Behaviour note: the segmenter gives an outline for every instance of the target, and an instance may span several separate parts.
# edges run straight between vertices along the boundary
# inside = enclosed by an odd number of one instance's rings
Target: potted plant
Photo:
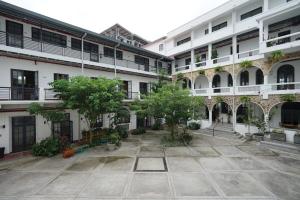
[[[69,147],[67,147],[67,148],[63,150],[63,158],[67,158],[71,157],[75,154],[75,150],[73,148]]]
[[[107,144],[107,150],[111,151],[114,150],[119,146],[120,146],[121,142],[120,144],[120,137],[118,133],[114,132],[115,133],[111,133],[109,136],[109,142]]]
[[[271,134],[270,136],[272,140],[275,140],[285,142],[286,140],[286,136],[283,129],[279,128],[274,128],[276,129],[273,129]]]
[[[284,58],[285,55],[284,54],[281,50],[276,51],[272,52],[269,58],[268,57],[269,62],[273,63],[273,64],[280,61],[280,60]]]
[[[294,144],[300,144],[300,131],[298,131],[294,136]]]
[[[224,72],[223,68],[221,66],[217,66],[215,69],[215,73],[219,73]]]
[[[280,97],[281,101],[290,102],[294,102],[296,99],[296,95],[294,94],[284,94],[280,95]]]
[[[251,123],[253,124],[257,127],[258,131],[258,133],[254,133],[253,136],[256,141],[259,142],[263,140],[264,140],[264,136],[266,131],[266,126],[267,126],[264,120],[258,119],[255,120]]]
[[[244,62],[243,60],[240,64],[240,67],[243,69],[251,68],[253,65],[252,61],[246,60]]]
[[[0,147],[0,159],[4,158],[5,147]]]

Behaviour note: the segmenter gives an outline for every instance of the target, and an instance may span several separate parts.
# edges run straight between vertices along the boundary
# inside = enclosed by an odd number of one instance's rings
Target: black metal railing
[[[18,87],[0,87],[0,101],[11,100],[39,100],[39,88]]]
[[[82,58],[82,54],[80,50],[70,47],[66,45],[65,46],[52,44],[48,43],[44,41],[32,39],[32,38],[21,35],[11,34],[6,32],[0,31],[0,44],[8,46],[14,47],[31,50],[41,52],[57,55],[73,58],[80,59]],[[115,65],[127,68],[150,72],[159,73],[160,70],[165,70],[169,74],[168,66],[159,67],[145,64],[146,65],[138,64],[134,61],[123,59],[117,59]],[[86,50],[83,54],[83,59],[93,62],[102,63],[113,65],[115,64],[115,61],[113,57],[108,57],[103,54],[95,52],[86,52]]]

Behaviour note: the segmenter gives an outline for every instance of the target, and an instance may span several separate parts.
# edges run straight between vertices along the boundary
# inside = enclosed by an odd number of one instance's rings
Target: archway
[[[221,76],[218,74],[217,74],[213,77],[212,86],[214,88],[220,88],[221,86]],[[219,89],[214,89],[214,93],[219,93],[222,91]]]
[[[223,102],[219,102],[221,103],[217,103],[213,106],[212,115],[212,121],[215,122],[217,121],[222,123],[227,123],[231,124],[232,122],[232,110],[230,106],[227,103]]]
[[[269,123],[271,128],[275,128],[282,127],[292,129],[300,129],[300,102],[285,102],[273,106],[270,110],[269,115]]]
[[[237,75],[237,79],[236,82],[237,86],[241,86],[256,85],[260,85],[264,83],[264,76],[263,71],[259,68],[255,66],[253,66],[251,67],[246,69],[242,69]]]
[[[195,80],[194,87],[196,89],[209,88],[209,84],[208,79],[207,77],[203,75],[199,75]]]
[[[251,120],[255,120],[253,119],[260,120],[264,120],[264,112],[262,108],[258,104],[250,102],[247,106],[247,104],[240,104],[237,109],[236,114],[236,121],[237,123],[241,123],[245,124],[249,122]]]
[[[294,82],[295,78],[295,71],[293,66],[291,65],[286,64],[279,67],[277,71],[277,83],[285,83]],[[292,84],[286,84],[282,85],[279,85],[277,86],[277,90],[281,90],[294,89],[295,86]]]

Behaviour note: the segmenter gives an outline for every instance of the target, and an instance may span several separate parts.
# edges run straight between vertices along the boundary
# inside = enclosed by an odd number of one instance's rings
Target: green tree
[[[91,132],[95,125],[98,117],[103,114],[110,113],[116,113],[122,106],[122,101],[124,97],[124,93],[119,89],[121,84],[120,80],[103,78],[91,79],[88,77],[80,76],[71,78],[70,80],[59,80],[52,83],[51,84],[55,92],[57,92],[59,97],[63,102],[62,107],[69,109],[76,110],[84,117],[86,121],[90,131],[90,143],[92,139]]]
[[[167,84],[162,87],[156,92],[151,93],[151,94],[141,101],[136,101],[132,109],[136,110],[140,114],[151,116],[155,118],[164,118],[168,127],[170,128],[171,138],[175,139],[175,134],[178,133],[178,125],[182,123],[186,123],[187,121],[192,119],[199,118],[201,113],[200,111],[203,105],[203,100],[201,97],[197,97],[191,96],[189,90],[182,89],[176,84]]]

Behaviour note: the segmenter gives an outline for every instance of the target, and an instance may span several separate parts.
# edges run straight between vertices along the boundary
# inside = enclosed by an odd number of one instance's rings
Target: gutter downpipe
[[[233,45],[233,55],[232,59],[233,63],[233,73],[232,77],[233,81],[233,104],[232,111],[233,121],[233,132],[236,133],[236,118],[235,101],[235,89],[236,84],[235,69],[235,56],[237,52],[237,46],[236,48],[237,42],[237,38],[235,34],[236,29],[235,25],[236,21],[236,10],[233,10],[233,12],[232,19],[234,20],[233,27],[234,36],[233,36],[235,41]]]
[[[117,47],[121,46],[120,45],[120,42],[118,42],[116,46],[114,48],[114,77],[117,78],[117,73],[116,64],[117,66],[116,59],[116,55]]]
[[[87,36],[87,32],[86,34],[85,32],[81,38],[81,68],[82,76],[84,73],[84,41],[83,41],[86,36]]]

